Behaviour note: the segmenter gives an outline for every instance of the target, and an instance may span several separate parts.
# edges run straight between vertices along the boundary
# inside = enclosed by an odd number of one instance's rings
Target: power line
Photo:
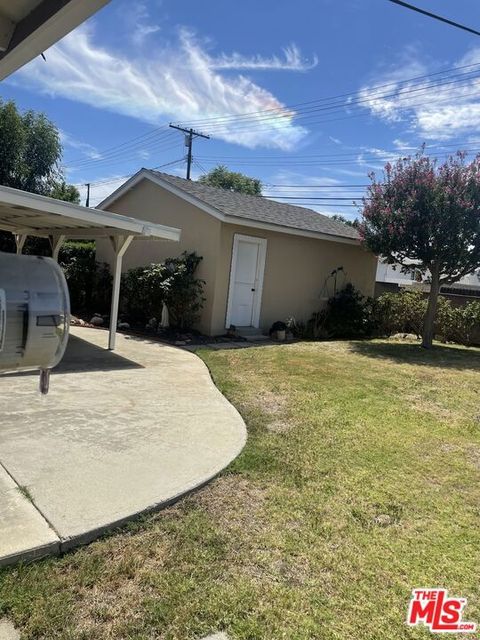
[[[467,82],[479,79],[480,75],[476,73],[475,75],[461,81],[455,80],[449,80],[448,82],[438,83],[407,90],[400,90],[395,93],[373,96],[366,94],[366,98],[320,108],[315,110],[311,113],[305,114],[301,112],[260,119],[251,122],[229,123],[209,126],[210,133],[222,133],[228,125],[230,133],[243,131],[252,132],[279,130],[279,125],[288,126],[295,124],[305,124],[309,126],[360,117],[370,117],[372,113],[352,113],[341,118],[329,119],[320,118],[312,121],[321,112],[328,116],[336,113],[340,113],[347,109],[358,109],[373,100],[385,100],[391,98],[397,98],[396,107],[398,111],[409,111],[414,108],[431,105],[431,101],[425,102],[412,102],[402,106],[401,101],[410,98],[411,94],[421,92],[427,95],[430,90],[456,83]],[[448,95],[436,100],[436,104],[451,101],[453,97]],[[463,99],[470,96],[478,96],[478,88],[470,93],[462,95]]]
[[[318,196],[297,196],[299,195],[292,196],[271,194],[261,197],[280,199],[296,200],[300,201],[305,200],[320,201],[327,200],[353,201],[355,198],[347,197],[340,197]],[[363,197],[362,195],[358,197]]]
[[[325,189],[340,188],[364,188],[370,185],[362,184],[346,184],[324,185],[317,185],[319,184],[311,185],[304,185],[270,184],[264,184],[263,186],[266,188],[289,188],[308,189],[313,188],[318,189],[327,188]]]
[[[295,110],[300,111],[299,107],[325,102],[331,100],[336,100],[342,98],[347,98],[353,95],[357,95],[358,91],[339,94],[334,96],[317,99],[304,102],[281,106],[269,109],[249,112],[237,115],[234,114],[194,120],[190,121],[193,125],[202,124],[206,126],[216,123],[225,123],[225,121],[247,119],[252,116],[261,115],[269,113],[274,114],[279,113],[289,115],[286,112]],[[456,72],[480,67],[480,63],[473,63],[471,64],[459,66],[432,73],[416,76],[400,81],[394,81],[374,86],[369,89],[370,93],[377,92],[382,89],[394,86],[398,87],[402,85],[415,83],[420,80],[424,80],[442,75],[448,77],[448,74],[455,74],[450,77],[455,77],[465,75],[475,71],[465,72],[462,74],[456,74]]]
[[[306,114],[318,113],[319,108],[297,109],[303,105],[309,105],[326,103],[320,108],[324,111],[340,110],[346,106],[351,108],[360,104],[359,99],[346,105],[342,103],[328,103],[330,101],[351,96],[358,96],[358,91],[319,99],[288,106],[236,115],[229,115],[194,121],[191,123],[200,122],[210,123],[212,128],[229,125],[237,125],[241,123],[249,127],[267,124],[273,120],[290,119],[293,115],[297,120],[309,118]],[[476,78],[473,69],[480,67],[478,63],[451,68],[430,74],[413,77],[400,82],[392,82],[372,87],[368,92],[362,94],[364,100],[375,98],[379,99],[397,96],[398,99],[403,99],[413,92],[425,92],[433,88],[450,84],[470,81]],[[169,140],[166,124],[151,131],[99,152],[101,157],[97,159],[74,159],[64,166],[68,168],[94,166],[120,156],[141,146],[151,146],[159,142],[165,142]],[[405,85],[411,84],[416,81],[432,78],[442,76],[438,82],[416,88],[402,89]],[[397,94],[376,95],[382,88],[397,86]],[[244,121],[253,115],[260,115],[261,119],[249,123]],[[310,124],[338,121],[345,118],[316,121]],[[286,112],[296,108],[298,112],[290,114]],[[359,114],[352,114],[347,117],[359,117]],[[271,129],[270,125],[267,130]]]
[[[108,161],[113,160],[126,154],[130,154],[139,149],[144,150],[154,147],[158,150],[160,150],[171,143],[174,137],[173,132],[165,132],[156,138],[129,146],[103,155],[99,151],[98,158],[94,158],[84,159],[80,161],[67,163],[64,166],[71,168],[80,169],[88,165],[97,166]]]
[[[476,35],[480,36],[480,32],[474,29],[438,15],[425,10],[410,4],[401,0],[389,0],[390,2],[432,18],[455,27]]]
[[[192,151],[193,139],[198,137],[208,139],[211,137],[209,135],[203,134],[191,128],[187,129],[170,123],[169,127],[185,133],[185,144],[187,148],[187,166],[186,179],[190,180],[192,160]]]
[[[125,146],[129,145],[134,142],[144,138],[148,138],[158,133],[163,130],[168,132],[167,124],[164,124],[158,127],[157,127],[151,131],[145,133],[126,140],[122,143],[108,147],[98,152],[99,154],[104,155],[108,154],[109,152]],[[79,157],[78,159],[74,158],[71,162],[73,164],[77,162],[81,162],[85,159]]]
[[[127,175],[117,176],[107,179],[88,183],[90,192],[90,187],[94,187],[103,186],[107,184],[111,184],[119,181],[120,180],[125,181],[131,178],[136,173],[128,174]],[[153,170],[163,168],[184,162],[184,157],[176,160],[166,163],[152,167]],[[88,186],[86,185],[75,185],[78,186]]]

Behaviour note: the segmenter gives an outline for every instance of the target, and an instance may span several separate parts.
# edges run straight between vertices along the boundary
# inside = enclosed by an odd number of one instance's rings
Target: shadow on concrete
[[[52,371],[52,375],[71,373],[101,371],[107,371],[131,369],[140,369],[145,368],[140,364],[115,353],[76,336],[70,335],[66,351],[64,357],[58,366]],[[3,374],[5,377],[18,376],[38,375],[38,370],[18,372]]]
[[[351,349],[357,353],[373,358],[393,361],[398,363],[422,366],[439,367],[450,369],[480,371],[480,349],[435,344],[431,350],[423,349],[419,343],[357,341],[351,343]]]

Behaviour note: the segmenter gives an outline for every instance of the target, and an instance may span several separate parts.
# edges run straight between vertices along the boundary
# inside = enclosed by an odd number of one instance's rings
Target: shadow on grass
[[[424,349],[418,344],[395,342],[359,341],[351,343],[351,350],[359,354],[378,359],[388,360],[399,363],[423,366],[439,367],[451,369],[480,371],[480,349],[474,348],[436,344],[429,350]]]

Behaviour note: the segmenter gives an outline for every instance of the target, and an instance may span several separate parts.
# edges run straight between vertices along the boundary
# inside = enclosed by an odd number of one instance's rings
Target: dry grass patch
[[[345,640],[409,640],[426,637],[424,631],[408,629],[404,622],[411,589],[416,586],[445,585],[453,593],[469,598],[467,618],[480,621],[478,572],[480,481],[480,428],[479,424],[480,350],[440,346],[428,353],[411,344],[374,341],[370,342],[301,343],[279,347],[201,352],[218,385],[245,417],[250,434],[244,451],[222,476],[170,508],[65,557],[0,572],[0,615],[10,618],[23,630],[22,640],[196,640],[216,631],[225,631],[231,640]]]
[[[267,499],[267,489],[247,478],[234,474],[227,474],[218,478],[189,498],[190,504],[194,507],[200,509],[206,514],[224,530],[236,529],[246,531],[269,525],[264,516],[264,511]]]

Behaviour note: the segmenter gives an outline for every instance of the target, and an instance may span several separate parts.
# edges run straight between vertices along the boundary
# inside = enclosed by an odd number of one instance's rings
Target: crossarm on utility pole
[[[198,132],[191,128],[186,128],[171,124],[169,126],[186,134],[186,138],[187,140],[186,145],[188,150],[187,153],[187,170],[186,177],[189,181],[191,178],[192,152],[192,146],[194,137],[199,137],[209,139],[210,136]]]

